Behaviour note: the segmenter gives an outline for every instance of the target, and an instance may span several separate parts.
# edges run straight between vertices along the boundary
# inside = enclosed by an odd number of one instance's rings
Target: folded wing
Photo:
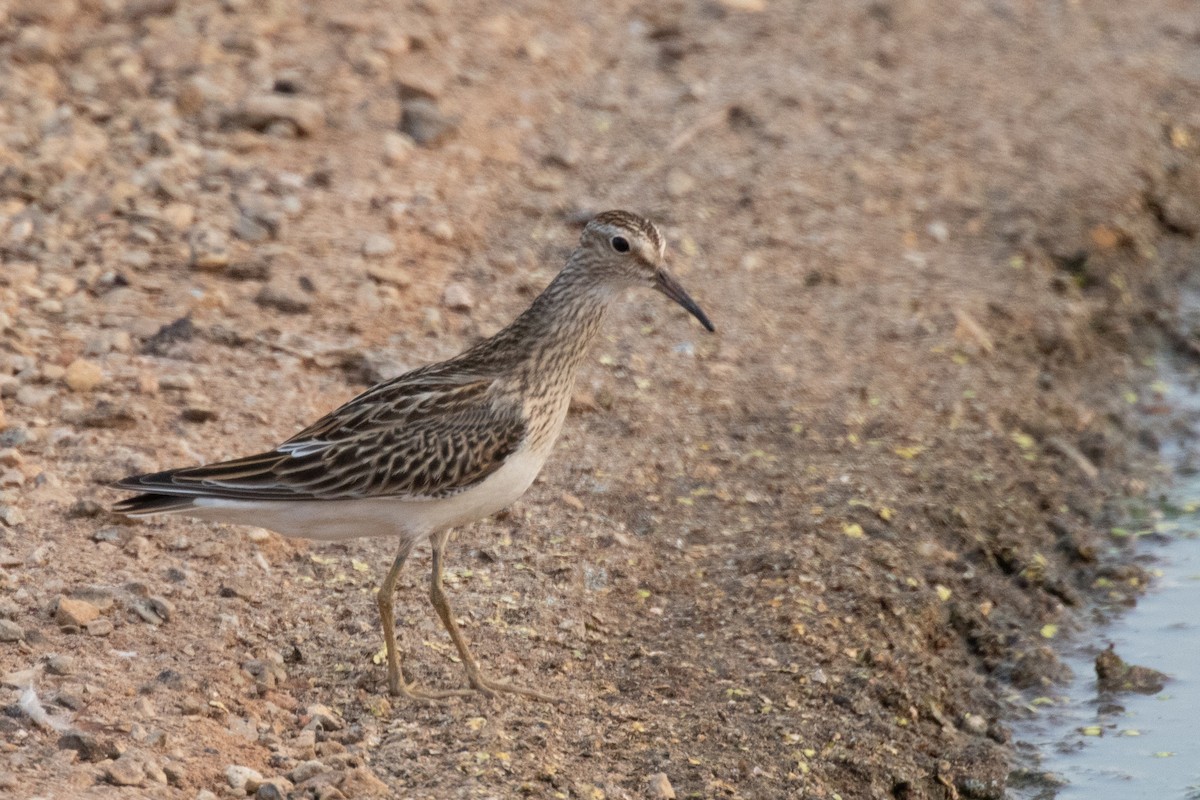
[[[446,497],[476,485],[498,469],[522,441],[525,426],[519,407],[499,395],[491,378],[456,382],[442,376],[411,373],[362,394],[271,451],[219,463],[129,477],[116,484],[120,488],[147,493],[121,502],[114,509],[124,513],[159,513],[187,506],[193,498],[204,497],[244,500],[326,500],[395,497],[417,500]]]

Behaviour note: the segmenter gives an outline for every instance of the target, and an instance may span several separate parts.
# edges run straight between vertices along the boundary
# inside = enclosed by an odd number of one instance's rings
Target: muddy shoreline
[[[708,2],[605,6],[575,17],[554,3],[466,4],[137,3],[63,0],[0,6],[0,784],[13,797],[624,797],[1001,798],[1011,760],[1008,716],[1014,699],[1061,676],[1053,639],[1085,624],[1096,592],[1136,597],[1147,577],[1110,533],[1155,481],[1154,388],[1147,363],[1162,343],[1187,352],[1198,339],[1173,316],[1182,276],[1200,267],[1200,22],[1180,3]],[[390,542],[323,545],[182,520],[135,525],[108,515],[114,478],[269,447],[379,378],[454,353],[509,321],[554,274],[588,212],[624,206],[651,216],[667,231],[674,269],[719,328],[712,338],[655,298],[632,296],[614,316],[579,384],[563,442],[531,492],[509,512],[455,535],[447,581],[467,636],[492,672],[569,698],[561,707],[480,698],[416,707],[385,697],[372,593],[390,562]],[[397,609],[406,653],[422,683],[456,684],[462,675],[424,597],[425,552],[402,577]],[[29,686],[49,716],[30,716]]]

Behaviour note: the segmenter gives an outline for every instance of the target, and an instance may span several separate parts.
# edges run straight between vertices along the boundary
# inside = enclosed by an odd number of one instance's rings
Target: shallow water
[[[1010,782],[1010,797],[1025,800],[1127,800],[1137,798],[1200,800],[1200,475],[1187,475],[1177,467],[1155,534],[1138,541],[1137,554],[1158,577],[1137,605],[1078,638],[1090,640],[1067,650],[1063,657],[1076,676],[1069,687],[1058,687],[1036,702],[1033,718],[1014,725],[1014,738],[1024,755],[1025,777],[1015,774]],[[1099,698],[1093,659],[1111,642],[1126,663],[1150,667],[1171,676],[1164,690],[1156,695],[1123,694]],[[1200,393],[1186,385],[1193,369],[1165,374],[1167,404],[1190,417],[1200,410]],[[1178,466],[1192,460],[1184,442],[1167,442],[1162,449],[1165,463]]]

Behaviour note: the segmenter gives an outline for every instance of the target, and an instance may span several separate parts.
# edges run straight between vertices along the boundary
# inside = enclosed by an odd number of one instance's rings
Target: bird
[[[134,518],[173,515],[265,528],[285,536],[330,541],[369,536],[392,536],[400,545],[376,596],[387,656],[389,694],[418,700],[434,700],[477,692],[489,697],[508,692],[547,702],[557,697],[485,676],[458,626],[443,584],[444,555],[450,531],[503,510],[525,493],[545,463],[566,419],[576,376],[609,311],[630,287],[653,288],[680,305],[711,333],[716,327],[666,268],[666,241],[654,223],[629,211],[612,210],[589,220],[565,265],[525,311],[503,329],[446,361],[425,365],[371,387],[273,449],[233,460],[130,476],[115,483],[116,488],[139,493],[114,504],[113,511]],[[469,688],[429,689],[405,679],[396,635],[393,601],[398,576],[413,548],[427,538],[432,548],[429,599],[458,652]]]

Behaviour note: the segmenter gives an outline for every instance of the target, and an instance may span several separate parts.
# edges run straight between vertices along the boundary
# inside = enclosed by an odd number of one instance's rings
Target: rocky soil
[[[1090,598],[1134,596],[1147,578],[1108,531],[1145,505],[1156,434],[1136,419],[1159,403],[1148,368],[1160,337],[1185,350],[1195,339],[1171,323],[1179,276],[1200,266],[1200,21],[1190,0],[1026,2],[1022,0],[693,0],[604,4],[243,0],[0,0],[0,793],[7,797],[588,798],[1001,798],[1012,754],[1006,720],[1062,674],[1052,644],[1085,624]],[[719,327],[712,337],[659,296],[630,295],[586,368],[557,458],[514,509],[455,535],[448,579],[465,632],[492,673],[564,696],[556,707],[508,697],[415,705],[386,696],[373,592],[390,562],[390,541],[324,545],[185,520],[135,524],[109,514],[111,481],[130,473],[230,457],[274,444],[372,382],[453,353],[507,323],[554,274],[588,215],[613,206],[647,213],[668,232],[675,271]],[[428,556],[421,553],[400,580],[401,641],[418,680],[456,686],[462,673],[424,595]]]

